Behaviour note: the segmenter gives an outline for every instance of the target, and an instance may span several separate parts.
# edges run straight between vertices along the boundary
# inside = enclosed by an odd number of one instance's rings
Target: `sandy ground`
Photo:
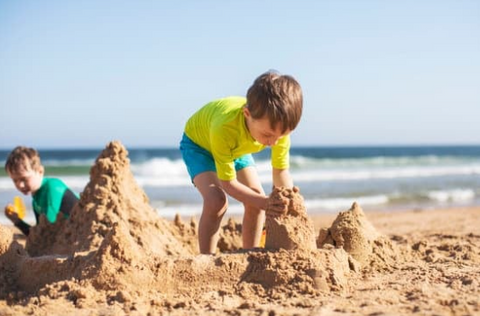
[[[241,250],[240,225],[238,220],[226,220],[222,229],[218,255],[199,255],[197,249],[197,221],[189,219],[168,221],[158,216],[148,203],[148,198],[138,186],[129,169],[128,153],[120,143],[110,143],[99,156],[90,173],[91,178],[69,220],[52,225],[41,222],[26,240],[12,227],[0,226],[0,315],[303,315],[480,315],[480,207],[438,210],[371,213],[355,203],[350,210],[339,210],[338,214],[310,216],[302,206],[300,192],[277,193],[292,201],[284,216],[267,220],[267,249]]]

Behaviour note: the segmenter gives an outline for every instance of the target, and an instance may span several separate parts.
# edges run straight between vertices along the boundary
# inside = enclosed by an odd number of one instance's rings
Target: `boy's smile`
[[[263,117],[259,119],[254,119],[249,112],[248,108],[244,107],[244,113],[246,125],[252,137],[258,142],[266,146],[272,146],[276,144],[281,137],[288,135],[292,131],[288,130],[283,133],[280,124],[277,124],[275,129],[272,129],[270,121],[268,117]]]

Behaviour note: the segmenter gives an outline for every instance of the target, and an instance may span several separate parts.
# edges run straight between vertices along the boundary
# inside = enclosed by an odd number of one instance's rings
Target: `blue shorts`
[[[205,172],[211,171],[216,172],[215,162],[213,157],[211,153],[198,145],[192,141],[189,137],[184,134],[180,143],[180,150],[182,154],[183,159],[185,163],[192,182],[196,175]],[[246,167],[251,166],[256,166],[252,154],[246,154],[234,160],[234,165],[236,172]]]

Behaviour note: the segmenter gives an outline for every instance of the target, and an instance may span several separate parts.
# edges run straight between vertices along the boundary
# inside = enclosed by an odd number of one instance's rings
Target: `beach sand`
[[[369,212],[353,201],[351,209],[341,210],[336,214],[311,216],[303,206],[300,192],[290,190],[274,192],[278,198],[290,200],[285,216],[267,218],[266,249],[241,250],[240,220],[226,219],[222,229],[218,255],[199,255],[197,248],[197,220],[191,219],[164,220],[149,204],[148,198],[135,181],[130,169],[127,151],[119,142],[111,142],[100,154],[90,172],[90,179],[68,221],[59,221],[53,226],[42,220],[25,240],[13,227],[0,226],[0,315],[320,315],[480,315],[480,207],[438,210],[421,210],[397,212]]]

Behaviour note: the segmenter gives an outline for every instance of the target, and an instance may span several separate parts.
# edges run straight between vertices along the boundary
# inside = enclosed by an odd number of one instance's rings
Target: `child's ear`
[[[251,113],[249,111],[248,107],[246,106],[244,107],[243,108],[243,113],[245,118],[249,118],[251,117]]]
[[[44,174],[44,170],[45,172],[44,166],[40,166],[38,171],[43,177]]]

